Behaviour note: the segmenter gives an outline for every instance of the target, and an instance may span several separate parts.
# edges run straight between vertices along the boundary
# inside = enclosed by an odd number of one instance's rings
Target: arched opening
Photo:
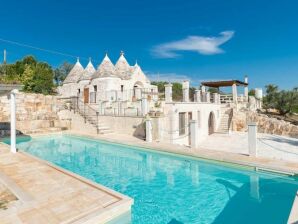
[[[210,135],[214,133],[215,131],[215,117],[213,112],[210,112],[208,120],[208,134]]]
[[[139,81],[138,81],[134,84],[133,89],[133,101],[135,101],[137,99],[141,98],[141,90],[143,87],[143,83]]]

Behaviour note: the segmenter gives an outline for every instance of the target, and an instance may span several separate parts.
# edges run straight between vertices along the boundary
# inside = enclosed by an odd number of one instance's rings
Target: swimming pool
[[[33,139],[17,138],[17,147],[22,150],[120,192],[134,198],[134,204],[132,208],[132,224],[152,224],[159,223],[163,224],[214,223],[286,223],[288,218],[295,194],[298,188],[298,180],[293,178],[256,172],[247,170],[226,167],[220,164],[216,164],[190,158],[158,153],[144,150],[134,147],[116,144],[70,135],[52,135]]]

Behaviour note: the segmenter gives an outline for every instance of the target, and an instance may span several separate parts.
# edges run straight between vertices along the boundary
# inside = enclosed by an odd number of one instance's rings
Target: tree
[[[249,96],[255,96],[255,89],[250,89],[248,93]]]
[[[32,80],[34,76],[34,71],[32,67],[28,65],[26,65],[25,70],[22,76],[22,84],[24,85],[23,89],[26,91],[33,91],[34,86],[34,82],[33,84]]]
[[[277,95],[275,104],[275,108],[279,111],[280,115],[285,115],[289,113],[292,113],[294,108],[298,105],[298,96],[297,91],[293,90],[294,91],[289,91],[281,90]]]
[[[266,95],[263,100],[263,105],[266,110],[271,109],[269,108],[274,108],[277,97],[278,91],[278,86],[271,84],[267,85],[266,86]]]
[[[41,63],[37,63],[35,68],[34,69],[34,76],[32,80],[31,80],[34,84],[33,92],[38,93],[49,94],[53,93],[53,88],[54,86],[53,81],[54,75],[51,66],[46,63],[40,62]]]
[[[74,65],[67,62],[62,63],[59,67],[54,70],[54,80],[56,85],[61,85],[64,80],[69,73],[73,67]]]
[[[182,84],[180,83],[174,82],[176,83],[171,83],[173,84],[172,91],[172,97],[174,101],[182,101]]]
[[[267,85],[266,88],[266,95],[263,100],[265,109],[274,109],[278,110],[279,114],[284,116],[290,113],[290,114],[294,112],[295,112],[298,107],[298,88],[296,87],[291,90],[286,90],[278,91],[278,87],[275,85]]]
[[[50,65],[44,62],[39,62],[32,56],[26,56],[21,60],[17,61],[13,64],[5,65],[5,74],[1,75],[0,80],[1,82],[14,84],[18,83],[24,85],[23,90],[29,92],[48,94],[51,94],[53,91],[53,80],[54,78],[53,71]],[[0,72],[3,73],[3,69],[0,69]]]

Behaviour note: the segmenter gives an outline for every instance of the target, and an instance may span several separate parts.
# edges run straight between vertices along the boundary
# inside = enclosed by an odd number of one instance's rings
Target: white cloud
[[[225,31],[220,33],[221,34],[217,37],[192,36],[188,36],[187,38],[180,40],[161,44],[156,46],[152,48],[152,54],[157,57],[164,58],[175,58],[179,56],[179,54],[175,52],[180,51],[193,51],[199,53],[199,54],[210,55],[222,53],[225,52],[219,47],[223,44],[232,38],[234,34],[234,31]]]

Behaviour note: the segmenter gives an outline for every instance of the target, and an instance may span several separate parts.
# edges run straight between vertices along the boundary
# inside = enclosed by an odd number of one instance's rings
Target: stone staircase
[[[227,107],[222,107],[221,110],[221,118],[219,126],[216,132],[217,133],[228,134],[229,132],[231,123],[232,109]]]
[[[83,103],[80,99],[75,103],[76,104],[72,103],[72,107],[75,112],[76,113],[77,113],[84,119],[84,123],[87,123],[92,126],[96,129],[97,134],[106,134],[114,132],[110,129],[110,127],[105,123],[104,118],[104,116],[100,116],[98,112],[94,109],[94,105],[92,108],[90,105]]]

